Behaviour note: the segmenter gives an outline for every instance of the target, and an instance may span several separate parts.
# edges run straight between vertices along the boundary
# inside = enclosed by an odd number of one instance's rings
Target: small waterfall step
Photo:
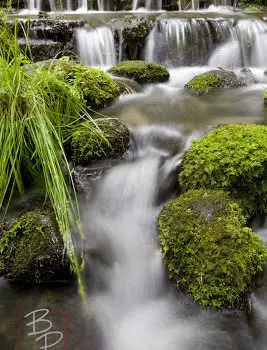
[[[94,66],[109,67],[116,64],[116,57],[115,44],[113,34],[111,29],[107,26],[99,27],[95,29],[91,29],[89,26],[85,26],[85,27],[77,29],[76,34],[78,53],[80,57],[81,62],[86,65],[90,66]]]

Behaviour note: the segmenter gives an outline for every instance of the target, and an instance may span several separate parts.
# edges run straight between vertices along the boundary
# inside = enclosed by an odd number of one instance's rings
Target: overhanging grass
[[[45,190],[47,199],[51,202],[60,231],[63,237],[65,247],[70,257],[71,267],[77,276],[80,293],[84,295],[83,285],[81,275],[81,260],[77,257],[71,232],[73,228],[79,231],[82,239],[82,231],[79,212],[79,208],[69,166],[63,148],[63,144],[68,138],[73,125],[80,120],[91,119],[85,104],[73,86],[61,80],[50,70],[39,68],[24,55],[19,49],[16,38],[12,36],[3,16],[1,22],[0,45],[0,140],[0,210],[4,216],[15,193],[23,194],[25,183],[25,173],[32,182],[41,183]]]

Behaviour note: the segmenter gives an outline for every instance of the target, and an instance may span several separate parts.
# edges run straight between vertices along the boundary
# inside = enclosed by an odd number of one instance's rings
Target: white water
[[[214,67],[219,66],[223,68],[234,68],[247,66],[260,67],[266,67],[267,57],[267,24],[259,20],[254,19],[244,20],[239,20],[236,26],[232,19],[166,19],[160,20],[148,36],[145,56],[147,60],[163,63],[169,66],[181,66],[208,65]]]
[[[225,68],[232,68],[245,66],[266,67],[267,57],[267,24],[259,20],[240,20],[232,29],[230,39],[213,53],[209,61],[209,66],[219,66]]]
[[[153,10],[157,10],[158,11],[162,10],[162,0],[146,0],[145,3],[145,9],[149,11]],[[135,11],[138,9],[139,5],[139,0],[133,0],[132,5],[132,10]]]
[[[77,43],[78,52],[82,63],[86,65],[91,66],[110,67],[116,63],[116,59],[115,46],[113,34],[110,28],[103,26],[92,30],[88,28],[83,28],[77,29],[76,33]]]
[[[218,40],[225,40],[230,35],[232,24],[232,20],[222,19],[208,20],[201,18],[196,19],[168,19],[160,20],[158,24],[152,30],[147,39],[146,51],[145,56],[147,60],[163,63],[169,66],[177,66],[206,64],[208,60],[210,52],[213,51],[216,45],[215,43],[214,36]]]

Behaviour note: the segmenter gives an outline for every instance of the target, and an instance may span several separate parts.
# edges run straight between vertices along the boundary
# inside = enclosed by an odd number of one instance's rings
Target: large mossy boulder
[[[105,118],[103,119],[98,119],[94,121],[87,121],[78,125],[72,135],[72,139],[71,143],[73,158],[75,164],[87,164],[93,161],[110,158],[121,158],[128,148],[130,133],[126,125],[115,118]]]
[[[202,74],[196,76],[185,85],[185,88],[189,90],[192,94],[197,95],[205,95],[215,90],[229,88],[235,88],[246,85],[244,79],[239,79],[234,72],[221,69],[216,70],[212,70]]]
[[[118,84],[110,78],[108,74],[101,70],[96,68],[90,68],[71,60],[67,56],[60,59],[44,61],[39,63],[39,66],[43,68],[52,70],[58,77],[72,85],[80,95],[82,99],[86,100],[88,106],[94,109],[99,109],[103,108],[112,102],[120,93]]]
[[[70,277],[68,265],[64,259],[64,248],[63,241],[61,236],[53,214],[50,210],[35,210],[26,213],[20,216],[16,219],[6,224],[1,224],[0,229],[0,274],[2,274],[10,280],[24,284],[33,284],[53,281],[58,279]]]
[[[164,82],[169,79],[169,73],[165,66],[155,63],[139,60],[134,61],[127,61],[121,62],[111,68],[110,68],[109,72],[115,75],[124,77],[132,79],[141,84],[149,83]]]
[[[256,213],[267,213],[267,126],[243,124],[229,124],[218,127],[202,138],[193,142],[185,156],[182,165],[182,171],[180,172],[179,179],[183,190],[203,188],[212,189],[223,189],[229,191],[232,197],[240,201],[249,215]]]
[[[241,308],[246,306],[247,297],[252,289],[257,273],[262,271],[266,258],[266,251],[263,243],[251,229],[245,226],[246,221],[237,202],[233,201],[224,191],[211,191],[202,189],[189,191],[166,205],[161,212],[158,220],[160,233],[159,238],[164,259],[171,279],[175,280],[178,288],[191,294],[194,300],[204,306],[209,306],[215,308]]]

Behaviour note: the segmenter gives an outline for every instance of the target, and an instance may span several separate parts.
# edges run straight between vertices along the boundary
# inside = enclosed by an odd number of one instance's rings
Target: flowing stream
[[[86,234],[85,253],[85,271],[88,294],[86,305],[82,304],[74,286],[45,286],[27,290],[19,290],[0,278],[0,348],[6,350],[16,349],[18,337],[18,315],[40,308],[47,308],[55,312],[64,312],[68,314],[68,342],[70,350],[267,350],[267,272],[263,277],[259,287],[251,297],[251,312],[231,311],[217,312],[204,310],[192,302],[190,297],[177,291],[169,281],[162,261],[158,243],[156,218],[165,202],[175,196],[177,177],[177,169],[191,140],[199,137],[211,127],[219,123],[232,122],[266,123],[266,111],[263,105],[263,88],[267,83],[266,70],[266,24],[257,20],[243,20],[236,23],[230,19],[161,19],[147,39],[145,57],[167,64],[171,74],[169,82],[139,87],[135,93],[121,96],[109,107],[104,110],[105,114],[118,117],[127,123],[131,129],[131,143],[129,151],[125,158],[92,183],[89,198],[82,203],[82,215]],[[256,81],[247,87],[221,91],[210,96],[194,97],[184,89],[184,84],[196,75],[218,66],[225,68],[231,67],[238,74],[245,65],[249,66]],[[89,65],[111,66],[116,62],[116,52],[111,30],[105,26],[94,29],[83,28],[76,32],[82,61]],[[257,218],[252,225],[267,245],[267,218]],[[39,348],[34,340],[24,333],[22,350],[34,350]]]

